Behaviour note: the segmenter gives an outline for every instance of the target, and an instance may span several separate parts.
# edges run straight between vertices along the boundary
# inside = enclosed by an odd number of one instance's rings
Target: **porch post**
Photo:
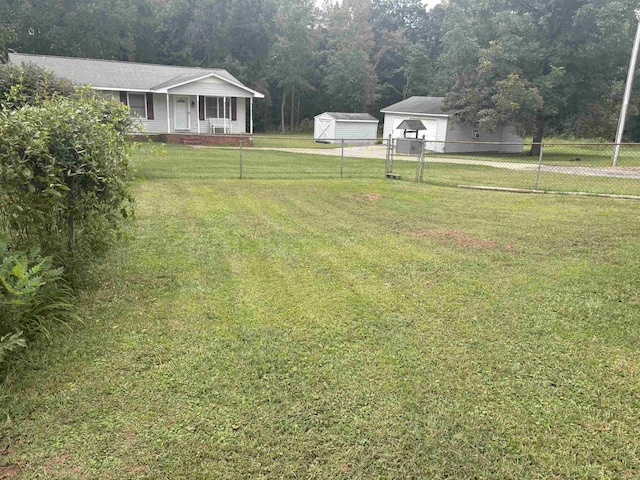
[[[170,108],[169,93],[167,93],[166,96],[167,117],[167,133],[170,133],[171,128],[170,125]]]
[[[226,103],[226,96],[224,96],[223,99],[223,120],[224,118],[223,127],[223,131],[225,135],[227,132],[227,122]]]
[[[250,100],[250,133],[252,136],[254,132],[253,117],[253,97],[251,97]]]
[[[200,96],[198,95],[196,95],[197,102],[197,113],[196,111],[197,117],[197,133],[199,134],[201,133],[200,126]]]

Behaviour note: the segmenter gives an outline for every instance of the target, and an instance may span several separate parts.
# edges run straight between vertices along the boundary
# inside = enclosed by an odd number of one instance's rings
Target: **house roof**
[[[83,58],[50,56],[15,53],[9,53],[9,61],[14,64],[23,63],[32,63],[47,69],[57,75],[68,79],[75,84],[88,84],[99,90],[121,90],[166,93],[167,89],[209,77],[216,77],[234,85],[246,91],[256,98],[264,98],[264,95],[247,87],[227,71],[223,69],[162,65]]]
[[[329,116],[333,118],[338,121],[363,121],[378,122],[378,119],[369,114],[365,113],[354,113],[332,112],[325,112],[315,117],[324,116]]]
[[[412,114],[435,115],[442,115],[449,116],[455,113],[455,110],[443,110],[444,97],[434,97],[414,96],[380,110],[383,113],[405,113]]]

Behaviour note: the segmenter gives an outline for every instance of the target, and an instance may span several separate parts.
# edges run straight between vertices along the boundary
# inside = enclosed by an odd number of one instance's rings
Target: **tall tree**
[[[542,141],[546,126],[550,123],[558,125],[570,115],[575,116],[599,95],[610,90],[611,84],[619,74],[621,58],[618,50],[625,44],[630,45],[635,19],[632,13],[635,0],[487,0],[481,2],[469,0],[450,0],[446,8],[443,63],[452,80],[448,85],[450,92],[446,98],[447,107],[459,110],[464,121],[479,121],[489,127],[499,121],[514,121],[519,129],[531,132],[535,143]],[[539,148],[535,145],[530,154],[537,154]]]
[[[134,2],[127,0],[115,0],[111,2],[91,2],[76,0],[42,0],[29,2],[13,0],[16,38],[14,47],[24,52],[125,60],[131,59],[135,50],[136,21],[138,17],[137,6]]]
[[[310,74],[310,63],[313,47],[312,36],[314,24],[314,17],[313,0],[281,0],[276,17],[276,37],[271,49],[269,62],[270,78],[274,80],[282,92],[280,115],[281,121],[281,132],[285,133],[285,107],[288,93],[290,100],[290,127],[292,131],[295,126],[294,116],[295,98],[296,92],[300,93],[312,87],[309,80]]]
[[[325,10],[327,43],[326,62],[322,84],[328,99],[329,106],[334,109],[353,111],[360,111],[374,108],[378,96],[377,91],[377,78],[372,60],[374,45],[373,33],[370,22],[371,0],[344,0],[341,5]]]

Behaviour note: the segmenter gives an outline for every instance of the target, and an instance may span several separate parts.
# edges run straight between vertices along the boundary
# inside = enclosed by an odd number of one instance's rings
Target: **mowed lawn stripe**
[[[7,428],[9,462],[21,465],[24,478],[444,478],[634,477],[640,467],[635,445],[639,433],[638,292],[640,229],[635,202],[605,199],[519,196],[379,181],[218,181],[192,180],[150,180],[137,184],[138,218],[129,240],[94,269],[100,283],[83,298],[87,325],[45,347],[32,361],[42,369],[26,370],[5,391],[11,423]]]

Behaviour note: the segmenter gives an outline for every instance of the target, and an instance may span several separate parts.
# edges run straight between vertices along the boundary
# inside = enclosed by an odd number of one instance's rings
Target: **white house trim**
[[[251,97],[250,100],[250,133],[252,136],[254,132],[253,117],[253,97]]]
[[[265,95],[261,93],[251,89],[243,85],[236,82],[231,81],[221,76],[214,73],[212,76],[216,77],[237,87],[247,91],[250,93],[252,93],[255,98],[265,98]]]
[[[210,73],[201,77],[177,83],[163,88],[157,91],[161,93],[165,93],[172,89],[176,88],[203,80],[207,78],[215,77],[221,80],[226,83],[228,83],[237,87],[252,94],[256,98],[264,98],[264,94],[262,94],[238,83],[230,80],[219,75],[214,73]]]
[[[153,93],[155,92],[153,90],[143,89],[134,89],[127,87],[101,87],[91,86],[90,88],[94,90],[107,91],[122,91],[136,93]],[[159,93],[160,92],[156,92],[154,93]]]
[[[200,108],[200,95],[196,96],[196,102],[197,106],[196,106],[198,114],[199,116]],[[201,133],[200,128],[200,122],[199,117],[198,115],[197,128],[197,133],[199,134]],[[206,117],[206,113],[205,111],[205,115]]]
[[[188,95],[173,95],[174,116],[173,114],[174,120],[174,130],[180,132],[187,131],[191,131],[191,119],[190,98]],[[187,129],[179,129],[176,127],[177,123],[177,103],[178,99],[186,99],[187,113]]]
[[[170,114],[169,115],[170,109],[170,102],[169,95],[167,92],[166,97],[166,108],[167,128],[167,133],[171,133],[171,129]]]
[[[401,112],[385,110],[380,110],[382,114],[383,113],[384,113],[407,116],[415,116],[434,117],[450,118],[453,115],[447,114],[427,114],[421,113],[405,112]]]
[[[357,123],[379,123],[379,121],[377,120],[357,120],[339,119],[335,119],[336,122],[340,122]]]

